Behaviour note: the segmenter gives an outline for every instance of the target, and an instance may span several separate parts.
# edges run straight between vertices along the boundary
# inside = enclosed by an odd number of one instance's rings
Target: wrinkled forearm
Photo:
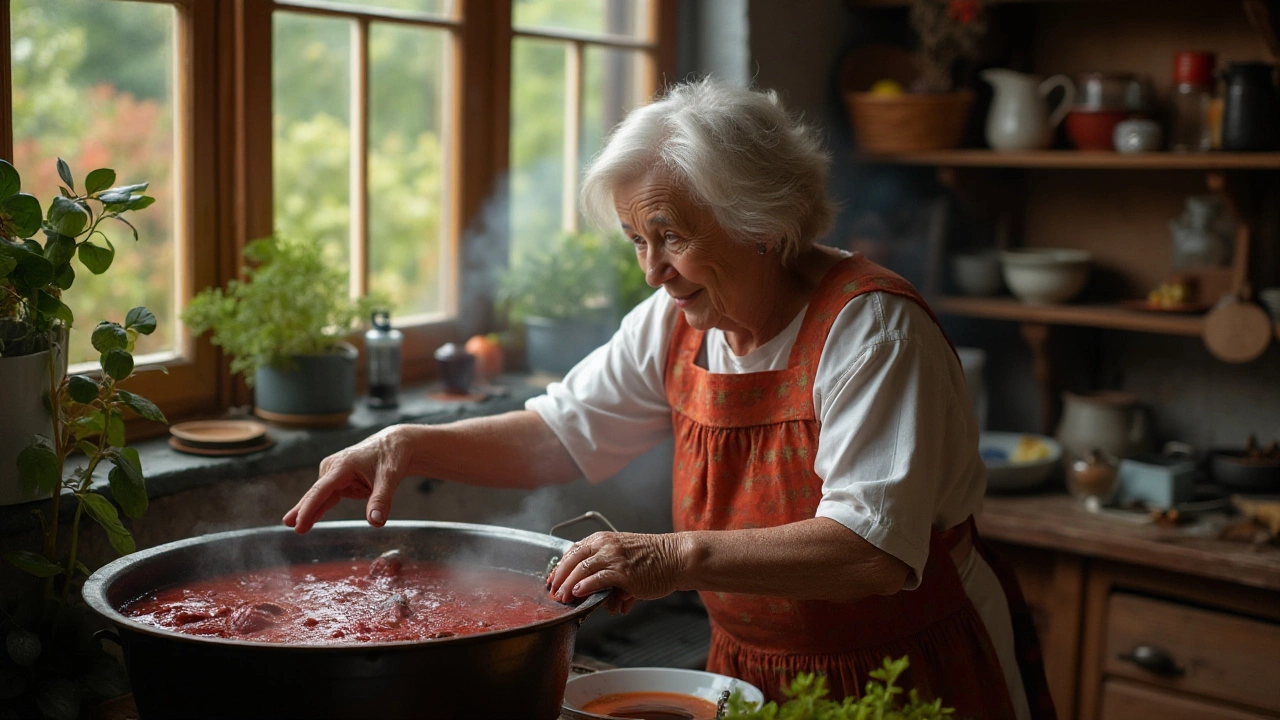
[[[754,594],[802,599],[849,601],[875,594],[893,594],[901,589],[910,571],[906,564],[872,545],[839,523],[826,518],[814,518],[773,528],[742,530],[682,532],[673,536],[679,548],[679,589]]]
[[[581,475],[569,453],[537,413],[525,409],[490,417],[470,419],[442,425],[402,425],[396,427],[397,441],[408,445],[409,474],[489,487],[529,489],[551,484],[570,482]]]

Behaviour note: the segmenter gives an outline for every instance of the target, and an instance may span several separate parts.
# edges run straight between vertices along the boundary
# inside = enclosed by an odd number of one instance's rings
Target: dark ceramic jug
[[[467,394],[474,379],[475,365],[475,357],[465,351],[462,346],[452,343],[447,343],[436,350],[435,355],[440,377],[447,392],[455,394]]]
[[[1222,137],[1222,149],[1232,151],[1267,151],[1277,149],[1279,135],[1276,124],[1280,118],[1280,103],[1274,78],[1275,66],[1269,63],[1255,62],[1235,62],[1223,73],[1224,85],[1224,95]]]

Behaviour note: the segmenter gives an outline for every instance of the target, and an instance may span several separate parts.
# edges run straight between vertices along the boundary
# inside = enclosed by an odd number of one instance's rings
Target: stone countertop
[[[1275,591],[1280,589],[1280,547],[1216,539],[1227,518],[1223,515],[1206,515],[1178,527],[1159,526],[1149,521],[1145,515],[1116,510],[1090,511],[1066,493],[1016,496],[990,496],[985,499],[983,512],[977,518],[979,530],[984,537],[1014,544],[1105,559]]]
[[[154,498],[205,485],[318,465],[328,455],[362,440],[388,426],[400,423],[439,424],[465,418],[486,416],[523,408],[526,400],[543,392],[551,377],[508,375],[499,377],[482,398],[442,399],[439,385],[409,388],[401,391],[399,408],[380,410],[370,409],[361,398],[345,427],[324,430],[288,428],[267,423],[274,445],[265,450],[242,456],[214,457],[186,454],[171,449],[165,436],[129,444],[140,452],[149,497]],[[29,531],[40,526],[34,510],[47,508],[48,499],[0,507],[0,536]],[[95,474],[94,491],[110,496],[107,475],[111,465],[104,463]],[[73,456],[68,463],[68,471],[82,466],[83,456]],[[74,511],[74,503],[62,503],[63,514]]]

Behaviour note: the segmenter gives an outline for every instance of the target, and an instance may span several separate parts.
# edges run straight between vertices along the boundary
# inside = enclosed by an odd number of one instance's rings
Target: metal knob
[[[1150,645],[1140,645],[1134,648],[1129,653],[1120,655],[1120,659],[1131,662],[1143,669],[1157,675],[1170,678],[1179,677],[1185,674],[1185,670],[1176,663],[1171,654],[1161,648]]]

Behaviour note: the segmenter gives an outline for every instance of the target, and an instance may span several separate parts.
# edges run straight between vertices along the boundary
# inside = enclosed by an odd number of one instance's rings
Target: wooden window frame
[[[478,229],[487,199],[503,191],[509,161],[511,54],[514,37],[539,37],[567,42],[579,58],[587,45],[643,51],[649,68],[647,94],[652,97],[674,70],[677,0],[649,0],[647,37],[641,39],[594,34],[512,28],[512,0],[456,0],[455,21],[413,12],[372,10],[358,6],[328,6],[306,0],[131,0],[175,7],[174,71],[175,143],[177,297],[182,306],[202,288],[220,286],[239,275],[245,244],[273,232],[272,79],[272,16],[277,11],[357,16],[357,42],[366,38],[370,22],[396,22],[443,27],[453,33],[451,99],[445,124],[457,133],[445,171],[449,190],[445,237],[451,245],[458,313],[453,319],[405,327],[403,381],[422,382],[435,376],[434,350],[441,344],[494,328],[493,291],[477,273],[461,273],[468,230]],[[252,403],[252,394],[242,380],[229,372],[229,359],[203,338],[193,338],[184,327],[176,339],[178,358],[163,361],[169,373],[145,372],[129,381],[129,388],[155,401],[171,420],[219,413],[226,407]],[[0,54],[0,157],[13,160],[11,54]],[[367,175],[362,171],[356,216],[367,239]],[[10,0],[0,0],[0,39],[10,45]],[[367,148],[367,106],[362,106],[363,123],[353,130],[353,142]],[[356,257],[355,290],[364,291],[367,256]],[[129,430],[142,436],[164,432],[158,425],[137,422]],[[359,68],[355,85],[367,83],[367,67]],[[580,116],[581,92],[574,96],[573,116]],[[581,87],[581,65],[574,76]],[[505,253],[494,262],[505,264]]]
[[[132,0],[170,6],[175,8],[173,55],[173,89],[175,149],[175,295],[180,307],[198,288],[217,283],[218,218],[215,131],[216,133],[215,0]],[[139,364],[162,362],[169,373],[139,372],[125,386],[158,404],[172,418],[208,412],[219,407],[222,377],[216,354],[206,341],[195,342],[180,323],[173,353],[139,358]],[[0,157],[13,160],[12,72],[10,51],[5,52],[0,63]],[[10,0],[0,0],[0,36],[10,48]],[[129,308],[111,308],[122,313]]]

